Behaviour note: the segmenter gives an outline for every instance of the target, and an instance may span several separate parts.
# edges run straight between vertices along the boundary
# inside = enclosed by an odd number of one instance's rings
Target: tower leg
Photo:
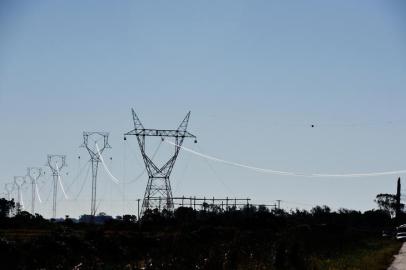
[[[31,184],[32,188],[32,195],[31,210],[31,214],[34,215],[35,215],[35,197],[36,195],[35,190],[36,192],[35,182],[33,179]]]
[[[162,206],[160,202],[161,201],[164,203],[163,206],[164,209],[171,211],[173,210],[173,200],[170,182],[169,177],[149,177],[143,200],[141,215],[148,209],[160,209]]]
[[[53,203],[52,214],[52,218],[55,219],[56,217],[56,210],[57,192],[58,188],[57,184],[58,180],[58,174],[53,174]]]
[[[20,211],[22,206],[21,203],[21,188],[22,187],[18,186],[18,191],[17,189],[18,193],[18,197],[16,198],[18,198],[18,202],[17,202],[20,209]]]
[[[151,177],[149,177],[148,181],[144,195],[142,206],[141,214],[142,216],[145,211],[145,210],[150,209],[150,199],[151,195],[152,185],[153,178]]]
[[[172,210],[174,209],[173,202],[173,198],[171,188],[170,179],[169,181],[169,176],[167,177],[165,177],[165,183],[166,191],[165,189],[166,201],[166,209],[168,210]]]
[[[98,164],[98,160],[91,159],[92,165],[92,184],[91,203],[91,216],[95,216],[96,214],[96,196],[97,178]]]

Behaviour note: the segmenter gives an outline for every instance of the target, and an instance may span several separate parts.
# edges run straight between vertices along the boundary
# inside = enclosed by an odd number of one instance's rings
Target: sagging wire
[[[78,193],[75,197],[74,200],[77,201],[77,200],[84,188],[86,181],[87,177],[88,178],[91,166],[88,166],[88,167],[85,177],[83,181],[80,189]]]
[[[59,168],[57,163],[56,165],[55,163],[58,174],[57,176],[58,180],[59,183],[62,191],[66,200],[68,200],[69,199],[66,193],[63,185],[61,180]]]
[[[227,190],[229,192],[234,196],[235,196],[235,194],[225,183],[219,176],[217,172],[212,165],[209,160],[205,159],[204,159],[209,168],[212,172],[213,174],[217,179]],[[199,145],[196,146],[198,147],[200,152],[203,152]]]
[[[37,196],[40,203],[42,203],[41,197],[40,196],[38,187],[37,183],[38,182],[34,180],[35,186],[35,191]]]
[[[144,167],[144,161],[140,159],[136,153],[138,150],[138,148],[131,144],[129,144],[131,149],[130,150],[131,155],[135,158],[139,166],[142,168]],[[128,144],[127,141],[126,144]]]
[[[215,157],[198,152],[186,147],[178,145],[170,141],[164,141],[166,142],[180,148],[188,152],[200,157],[211,160],[221,163],[237,167],[248,169],[259,172],[277,175],[288,176],[304,177],[309,178],[345,178],[368,177],[380,176],[391,175],[397,175],[406,174],[406,170],[387,171],[381,172],[359,173],[338,174],[322,173],[317,173],[309,174],[293,172],[282,171],[276,170],[257,167],[243,164],[236,162],[226,160]]]
[[[144,168],[142,172],[134,179],[128,182],[121,182],[121,184],[128,184],[133,183],[137,181],[145,174],[146,170],[146,168]],[[151,157],[153,160],[157,154],[158,153],[160,148],[162,144],[162,140],[161,140],[158,145],[155,149],[153,154]],[[100,205],[103,200],[104,199],[100,199],[96,207],[96,210],[98,210]],[[119,188],[120,194],[121,192],[123,196],[124,195],[122,191]],[[97,145],[96,146],[97,148]]]
[[[26,208],[25,207],[24,205],[23,194],[21,187],[19,190],[20,195],[19,193],[20,197],[20,204],[22,209]]]
[[[103,158],[100,152],[100,150],[97,143],[95,143],[96,147],[96,148],[98,152],[99,157],[105,170],[108,174],[110,176],[111,180],[117,184],[119,184],[120,181],[112,174],[105,163]]]
[[[143,170],[135,179],[128,182],[120,182],[123,184],[128,184],[133,183],[137,181],[145,174],[146,171],[145,167]],[[159,150],[162,144],[162,141],[160,141],[160,142],[156,148],[152,156],[152,159],[155,158],[155,157]],[[99,207],[103,199],[100,199],[97,206],[96,205],[96,210],[100,208]],[[96,143],[96,147],[97,149],[99,154],[100,154],[99,149]],[[100,157],[103,164],[104,164],[102,158],[103,157]],[[108,174],[108,171],[107,172]],[[121,190],[120,191],[121,193]]]
[[[87,161],[84,165],[83,163],[83,166],[79,168],[79,170],[77,174],[73,180],[67,188],[68,193],[75,182],[76,182],[85,170],[85,168],[89,165],[90,161],[91,160]]]
[[[125,182],[125,184],[128,184],[133,183],[137,181],[145,174],[146,170],[145,166],[143,170],[138,176],[137,176],[132,180],[128,182]],[[161,140],[158,145],[154,151],[153,155],[151,157],[152,161],[154,159],[158,152],[162,144],[162,140]]]
[[[180,176],[178,181],[175,184],[175,190],[178,190],[180,188],[182,181],[185,177],[185,173],[188,168],[190,163],[190,159],[187,159],[185,166],[183,169],[181,176]]]
[[[47,204],[51,196],[50,197],[52,189],[53,188],[49,188],[49,191],[46,199],[44,203]]]

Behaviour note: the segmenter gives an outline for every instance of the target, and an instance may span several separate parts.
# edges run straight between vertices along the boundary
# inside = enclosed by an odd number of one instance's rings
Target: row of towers
[[[189,111],[177,129],[172,130],[152,129],[146,129],[141,122],[132,108],[132,117],[134,125],[134,129],[124,134],[124,141],[127,135],[132,135],[136,136],[137,140],[145,166],[148,175],[148,179],[142,203],[141,216],[147,209],[162,208],[169,210],[173,210],[174,206],[170,180],[170,176],[178,156],[183,143],[186,138],[193,138],[195,143],[197,142],[196,137],[187,131],[190,115]],[[97,181],[99,163],[103,161],[102,153],[107,149],[111,148],[108,141],[109,137],[109,133],[105,132],[83,132],[83,143],[81,147],[86,148],[90,156],[90,160],[92,168],[91,201],[90,213],[91,217],[96,215]],[[31,185],[31,213],[34,214],[35,210],[36,196],[41,201],[38,188],[38,179],[45,173],[41,167],[28,167],[26,176],[14,176],[14,182],[5,184],[5,189],[8,200],[16,187],[17,191],[17,203],[20,207],[24,207],[22,196],[22,187],[27,183],[26,179],[28,178]],[[66,161],[66,155],[53,154],[47,156],[47,161],[46,165],[50,170],[52,174],[52,218],[56,218],[57,209],[58,187],[58,182],[65,196],[66,196],[61,180],[61,171],[67,166]],[[170,138],[174,139],[174,151],[171,155],[168,161],[159,167],[146,152],[146,137],[159,137],[163,140]]]

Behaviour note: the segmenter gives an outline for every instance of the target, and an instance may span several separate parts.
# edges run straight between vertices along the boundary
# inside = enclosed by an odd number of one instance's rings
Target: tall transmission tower
[[[163,203],[162,208],[169,210],[173,210],[174,207],[171,186],[169,178],[185,138],[194,138],[197,143],[196,136],[195,136],[187,131],[188,121],[189,123],[190,111],[186,116],[176,130],[145,129],[135,112],[132,108],[132,114],[134,125],[134,129],[124,134],[124,140],[126,140],[126,135],[134,135],[136,136],[149,178],[146,188],[142,205],[141,215],[148,209],[161,208],[161,202]],[[147,154],[145,148],[145,137],[150,136],[161,137],[162,141],[165,137],[175,138],[175,147],[174,152],[168,161],[161,167],[157,166]]]
[[[15,186],[15,185],[14,181],[13,183],[6,183],[4,186],[6,192],[7,198],[7,200],[10,200],[11,199],[11,195],[14,190]]]
[[[30,179],[31,181],[31,214],[34,215],[35,215],[35,203],[37,194],[39,194],[37,183],[38,179],[42,176],[43,171],[42,168],[36,167],[30,167],[28,168],[27,169],[27,175]]]
[[[58,181],[60,177],[60,172],[62,168],[66,166],[66,155],[48,155],[47,158],[47,165],[50,169],[52,171],[53,179],[53,197],[52,214],[52,218],[56,218],[57,197],[58,185]]]
[[[26,182],[25,176],[14,176],[14,183],[17,188],[17,200],[18,210],[21,206],[22,209],[24,209],[24,204],[22,196],[22,187]]]
[[[109,133],[105,132],[83,132],[83,136],[84,140],[82,147],[85,147],[88,151],[91,158],[92,168],[92,183],[91,206],[91,216],[96,216],[96,197],[97,177],[98,165],[100,161],[103,162],[103,160],[101,156],[103,151],[107,148],[111,148],[108,142]]]

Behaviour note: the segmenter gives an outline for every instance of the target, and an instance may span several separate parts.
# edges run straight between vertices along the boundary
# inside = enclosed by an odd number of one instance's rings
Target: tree
[[[124,221],[122,222],[129,223],[135,223],[137,221],[137,217],[134,215],[123,215],[122,220]]]
[[[5,198],[1,198],[0,201],[0,217],[2,218],[9,217],[11,213],[15,210],[16,205],[15,204],[14,199],[10,200],[6,200]]]
[[[390,214],[392,217],[395,216],[397,208],[400,210],[404,210],[404,204],[399,204],[397,198],[397,196],[393,194],[378,194],[376,197],[375,201],[380,209]]]
[[[329,215],[331,213],[331,209],[328,206],[324,205],[322,206],[317,206],[313,207],[310,211],[313,216],[322,216]]]

